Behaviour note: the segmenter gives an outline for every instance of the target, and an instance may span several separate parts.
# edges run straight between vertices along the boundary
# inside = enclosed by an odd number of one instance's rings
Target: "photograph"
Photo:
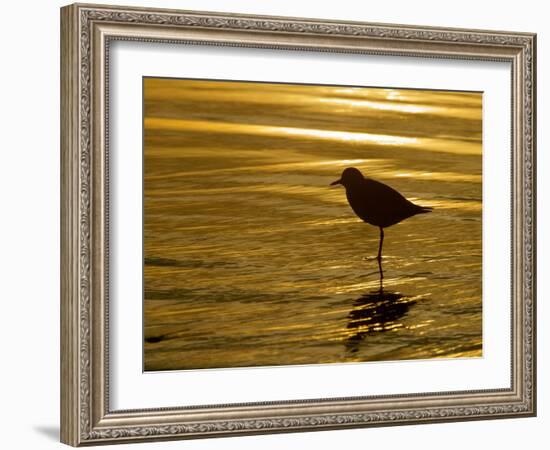
[[[356,363],[447,358],[482,358],[482,222],[483,92],[359,86],[303,84],[143,76],[143,370],[156,371]]]
[[[59,439],[67,445],[80,446],[246,436],[256,446],[275,434],[370,428],[368,442],[380,433],[380,446],[389,441],[382,428],[395,426],[408,446],[412,424],[436,432],[429,424],[459,422],[452,427],[485,430],[475,442],[506,436],[491,419],[534,418],[537,414],[537,185],[537,33],[543,26],[522,9],[514,12],[514,24],[494,15],[494,5],[459,9],[449,16],[405,3],[386,14],[339,6],[329,15],[291,1],[291,9],[209,9],[207,5],[125,6],[80,4],[64,5],[52,23],[60,31],[54,42],[60,65],[54,72],[60,114],[40,115],[59,122],[59,207],[59,289],[58,328],[59,361]],[[448,444],[448,426],[443,427],[435,449]],[[57,127],[46,121],[40,139]],[[32,199],[44,190],[29,187]],[[23,262],[29,259],[13,239]],[[518,448],[522,442],[504,439]]]

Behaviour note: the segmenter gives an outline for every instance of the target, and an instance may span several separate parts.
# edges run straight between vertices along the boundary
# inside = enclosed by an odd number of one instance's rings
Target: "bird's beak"
[[[341,179],[339,179],[335,181],[330,184],[330,186],[333,186],[338,184],[342,184],[341,181]]]

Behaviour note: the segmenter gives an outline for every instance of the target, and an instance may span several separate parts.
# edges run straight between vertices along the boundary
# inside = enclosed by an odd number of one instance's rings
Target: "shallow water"
[[[144,212],[144,361],[146,370],[185,369],[482,356],[481,256],[482,209],[481,94],[431,91],[177,80],[145,79]],[[432,213],[413,217],[386,230],[383,256],[385,281],[381,292],[377,261],[379,230],[360,221],[348,206],[343,187],[328,187],[349,165],[359,168],[365,175],[391,185],[417,204],[435,207]]]

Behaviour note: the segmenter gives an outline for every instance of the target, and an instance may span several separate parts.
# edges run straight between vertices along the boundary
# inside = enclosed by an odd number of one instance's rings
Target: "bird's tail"
[[[424,207],[420,206],[418,212],[419,213],[428,213],[432,211],[434,209],[431,207]]]

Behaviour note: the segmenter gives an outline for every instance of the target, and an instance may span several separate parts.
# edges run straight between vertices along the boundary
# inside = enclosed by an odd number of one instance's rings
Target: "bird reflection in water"
[[[378,290],[364,294],[353,303],[353,307],[348,316],[348,320],[347,329],[349,334],[346,340],[346,350],[351,353],[357,353],[362,340],[369,335],[375,333],[393,330],[404,326],[398,320],[406,315],[409,310],[416,302],[412,297],[406,296],[398,292],[384,291],[382,284]]]

